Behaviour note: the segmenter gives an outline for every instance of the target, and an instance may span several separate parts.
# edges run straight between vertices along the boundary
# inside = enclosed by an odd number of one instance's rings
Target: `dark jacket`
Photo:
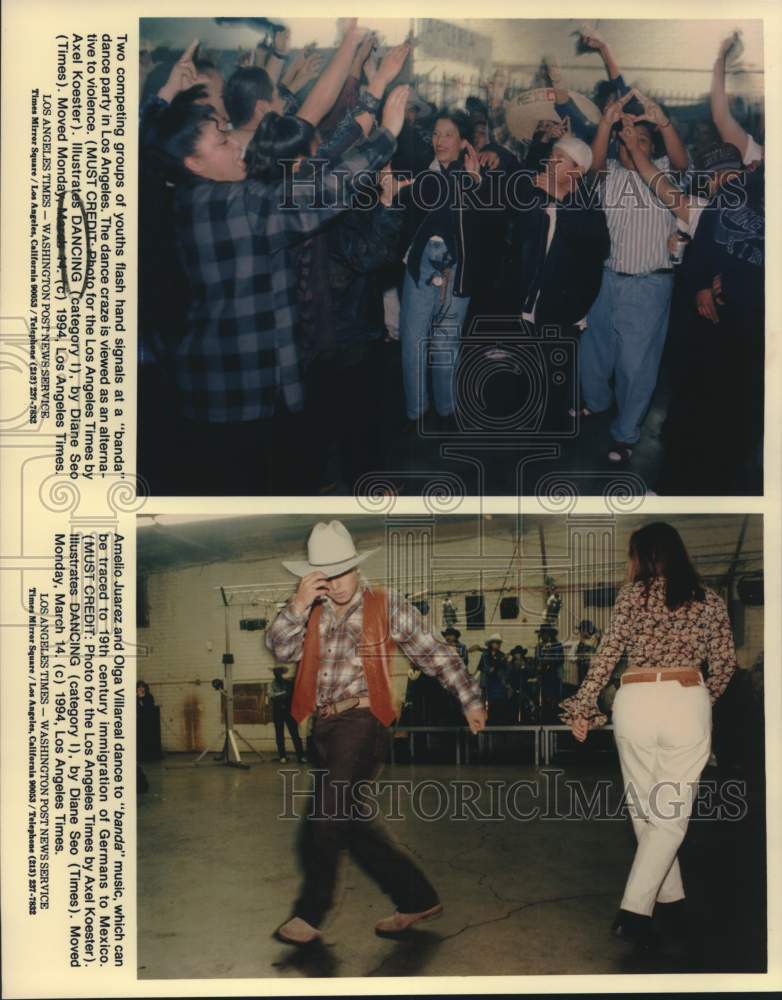
[[[585,316],[598,294],[602,278],[603,264],[610,251],[610,240],[604,212],[600,207],[586,207],[586,198],[580,204],[577,196],[556,203],[556,224],[550,248],[546,254],[549,218],[545,208],[553,200],[528,177],[522,177],[514,186],[514,205],[506,263],[508,284],[517,290],[516,308],[521,312],[531,309],[536,293],[540,291],[535,310],[535,324],[573,325]]]
[[[448,250],[455,263],[453,294],[459,298],[471,295],[473,275],[480,251],[481,221],[481,204],[488,191],[488,184],[484,182],[476,187],[474,180],[463,168],[463,157],[441,171],[427,170],[417,176],[411,186],[404,191],[405,215],[402,232],[402,254],[409,248],[407,268],[414,281],[419,282],[422,253],[432,235],[439,235],[444,239]],[[422,206],[433,206],[430,210]]]
[[[694,237],[688,247],[680,269],[680,278],[690,299],[700,290],[711,287],[714,276],[721,275],[722,297],[726,303],[746,312],[762,314],[764,306],[764,248],[765,238],[764,197],[764,171],[761,167],[752,173],[743,175],[743,190],[721,191],[703,211]]]

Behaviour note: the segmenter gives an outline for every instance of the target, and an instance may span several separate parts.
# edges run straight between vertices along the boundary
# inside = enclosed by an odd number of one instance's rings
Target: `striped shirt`
[[[676,216],[660,202],[637,172],[628,170],[616,159],[608,159],[602,183],[602,201],[611,240],[611,250],[605,266],[611,270],[636,275],[671,267],[667,242],[676,227]],[[668,157],[664,156],[652,161],[658,169],[667,172],[671,169]]]
[[[320,664],[317,678],[316,705],[320,707],[343,699],[368,695],[362,660],[358,651],[363,631],[363,590],[360,586],[342,617],[338,617],[330,600],[324,599],[320,623]],[[478,682],[468,673],[458,649],[439,640],[426,630],[420,612],[396,593],[388,591],[390,636],[418,669],[435,678],[460,702],[464,711],[483,704]],[[292,598],[281,610],[266,632],[265,643],[278,662],[289,663],[300,662],[310,610],[300,617],[291,609]]]

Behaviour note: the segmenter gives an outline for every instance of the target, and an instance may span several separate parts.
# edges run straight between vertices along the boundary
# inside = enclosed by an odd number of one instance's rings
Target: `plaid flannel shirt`
[[[308,177],[302,170],[290,182],[268,185],[251,179],[238,182],[195,181],[177,190],[176,217],[178,244],[192,294],[186,333],[177,350],[176,378],[184,415],[193,420],[214,423],[239,422],[271,417],[279,394],[291,412],[302,408],[303,396],[294,332],[297,306],[296,277],[289,248],[351,205],[349,180],[361,171],[376,170],[389,160],[395,149],[395,139],[386,128],[377,128],[369,137],[347,149],[337,162],[316,170]]]
[[[344,615],[338,619],[330,600],[324,601],[320,625],[320,666],[317,679],[316,703],[318,707],[352,697],[366,696],[368,692],[358,647],[361,641],[363,625],[363,587],[360,587]],[[396,593],[388,591],[390,636],[417,668],[434,677],[459,700],[464,711],[483,704],[478,682],[467,671],[457,648],[440,641],[426,630],[420,612]],[[266,631],[265,640],[267,647],[279,662],[292,663],[301,660],[309,612],[302,616],[294,614],[289,600]]]

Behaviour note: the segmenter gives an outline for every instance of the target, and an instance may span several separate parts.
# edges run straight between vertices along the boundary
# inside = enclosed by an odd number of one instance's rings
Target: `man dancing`
[[[317,776],[313,807],[302,823],[300,849],[305,878],[290,918],[274,934],[285,943],[304,945],[321,938],[320,926],[332,904],[339,858],[344,847],[395,903],[396,913],[378,922],[374,930],[381,936],[392,936],[423,920],[438,916],[444,910],[433,885],[378,821],[358,818],[355,784],[375,778],[382,764],[386,745],[386,730],[396,717],[390,669],[395,644],[420,669],[433,677],[459,699],[471,731],[477,734],[487,723],[478,685],[467,671],[458,652],[426,632],[420,612],[397,594],[370,587],[356,568],[377,549],[358,554],[348,531],[339,521],[316,524],[309,538],[307,561],[283,562],[284,567],[301,578],[297,589],[266,632],[266,645],[280,663],[298,663],[291,712],[298,723],[314,712],[313,745],[317,766],[327,773]]]

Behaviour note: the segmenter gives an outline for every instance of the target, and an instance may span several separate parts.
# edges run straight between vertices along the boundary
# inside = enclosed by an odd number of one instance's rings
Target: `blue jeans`
[[[673,274],[651,274],[642,276],[622,277],[605,268],[600,291],[587,317],[587,328],[582,336],[580,356],[582,404],[594,412],[609,409],[615,395],[619,413],[611,426],[612,437],[619,442],[634,444],[639,440],[641,426],[656,386],[659,366],[666,337],[673,284]],[[613,394],[608,380],[614,376]]]
[[[455,266],[450,266],[445,294],[441,294],[444,286],[432,284],[431,280],[442,267],[448,253],[445,243],[430,240],[422,255],[418,285],[407,271],[405,272],[400,315],[400,332],[403,378],[407,416],[412,420],[420,418],[428,408],[428,373],[431,368],[432,390],[436,410],[440,416],[450,416],[454,411],[454,379],[458,356],[461,329],[469,303],[469,297],[454,297],[453,292]]]

